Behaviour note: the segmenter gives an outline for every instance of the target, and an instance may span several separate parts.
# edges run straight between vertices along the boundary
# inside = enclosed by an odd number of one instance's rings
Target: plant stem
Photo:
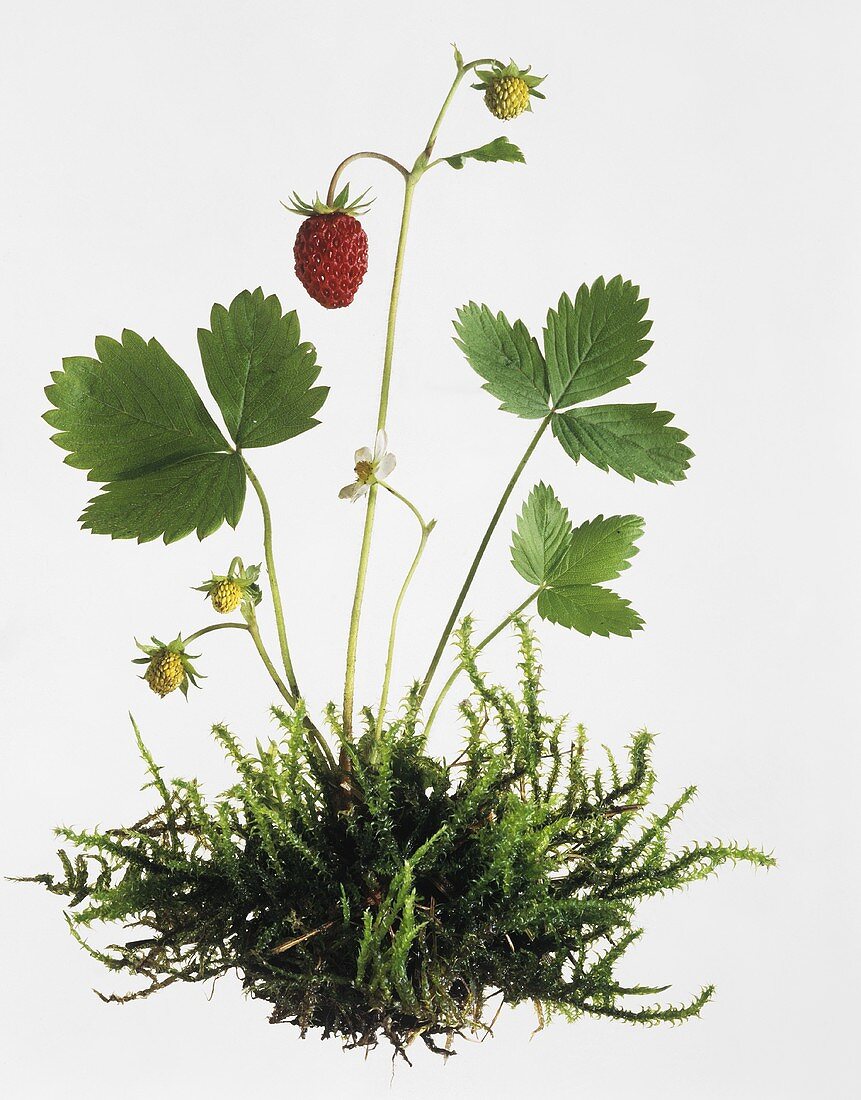
[[[283,697],[292,708],[296,708],[297,700],[289,691],[281,679],[275,666],[266,650],[260,634],[256,618],[252,618],[248,623],[247,627],[259,655],[271,678]]]
[[[425,164],[430,159],[442,122],[464,76],[479,65],[488,64],[493,64],[495,59],[483,58],[468,63],[458,68],[456,76],[432,129],[424,151]]]
[[[341,174],[347,166],[357,160],[367,158],[380,160],[392,166],[407,180],[409,173],[408,169],[396,160],[384,154],[370,151],[360,151],[349,156],[342,161],[335,170],[328,189],[326,203],[331,207],[337,194],[337,185]]]
[[[288,690],[281,679],[267,651],[260,635],[259,628],[255,615],[252,608],[248,621],[247,627],[259,655],[270,676],[281,694],[293,710],[297,710],[298,700]],[[304,719],[305,727],[333,771],[337,768],[336,760],[329,746],[315,725],[306,715]]]
[[[348,639],[343,714],[343,729],[345,738],[349,740],[352,736],[356,661],[360,619],[369,559],[376,507],[377,485],[373,484],[370,488],[362,540]],[[414,190],[418,177],[410,174],[406,181],[404,201],[393,278],[388,317],[386,342],[377,421],[377,431],[383,430],[386,424],[393,357],[396,321],[406,244]]]
[[[292,663],[287,639],[285,623],[272,546],[272,527],[271,514],[266,496],[260,482],[243,456],[242,459],[246,473],[259,499],[264,523],[264,551],[282,659],[292,695],[298,700],[301,696]]]
[[[204,627],[185,638],[182,642],[186,645],[209,633],[220,630],[227,629],[239,629],[246,630],[247,626],[243,623],[229,622],[223,622],[214,624]]]
[[[379,482],[380,485],[409,508],[419,523],[421,530],[420,542],[394,605],[390,629],[384,679],[382,688],[375,729],[375,737],[380,738],[390,685],[396,641],[397,626],[401,609],[406,593],[419,565],[429,536],[435,524],[433,520],[426,523],[417,508],[404,496],[385,482]]]
[[[493,640],[523,611],[534,601],[542,590],[541,585],[534,591],[476,646],[472,653],[476,655],[480,652]],[[425,725],[424,734],[426,738],[435,719],[445,697],[463,670],[463,663],[459,662],[441,690],[431,710],[427,721]]]
[[[391,291],[377,422],[377,431],[385,429],[388,411],[396,322],[404,259],[414,190],[425,170],[445,115],[464,76],[477,65],[488,63],[488,59],[480,59],[468,64],[459,66],[454,80],[432,128],[424,148],[417,158],[411,171],[405,174],[405,193]],[[352,737],[356,663],[360,620],[376,509],[377,484],[370,487],[348,635],[343,712],[343,735],[348,742]],[[340,167],[332,179],[336,186]],[[399,170],[403,167],[394,162]],[[391,158],[382,158],[391,163]]]
[[[419,695],[419,702],[424,700],[464,602],[472,584],[484,554],[513,490],[518,480],[552,418],[551,414],[542,420],[538,429],[520,460],[502,494],[495,511],[484,534],[442,633],[422,683]]]

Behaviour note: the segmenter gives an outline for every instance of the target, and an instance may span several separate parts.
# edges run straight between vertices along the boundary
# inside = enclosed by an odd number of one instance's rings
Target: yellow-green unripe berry
[[[220,614],[227,614],[233,612],[241,603],[243,592],[239,584],[231,579],[225,579],[215,584],[210,591],[210,596],[213,608]]]
[[[163,697],[180,687],[185,679],[186,673],[179,653],[163,650],[152,656],[144,678],[154,692]]]
[[[520,115],[529,106],[529,87],[523,79],[517,76],[503,76],[491,81],[485,92],[485,102],[488,108],[495,117],[502,120],[510,120]]]

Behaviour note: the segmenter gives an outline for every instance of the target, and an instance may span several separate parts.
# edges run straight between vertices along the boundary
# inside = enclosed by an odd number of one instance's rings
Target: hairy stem
[[[487,59],[480,59],[458,67],[455,78],[431,130],[430,134],[411,171],[405,174],[405,192],[391,292],[377,422],[377,431],[385,429],[387,419],[397,313],[408,230],[415,187],[425,171],[445,115],[464,76],[472,69],[481,64],[489,63]],[[356,664],[360,620],[376,510],[377,488],[375,483],[370,489],[363,533],[348,635],[343,712],[343,733],[347,740],[352,738]],[[340,168],[333,177],[335,185]],[[395,168],[403,168],[395,162]],[[392,158],[383,158],[390,163]]]
[[[520,460],[504,490],[481,541],[442,633],[422,683],[419,695],[419,701],[424,699],[443,654],[465,600],[489,543],[514,488],[552,418],[551,414],[542,420],[539,427]]]
[[[473,654],[478,654],[526,609],[538,596],[542,589],[539,586],[486,636],[473,650]],[[463,664],[459,661],[455,668],[441,690],[430,712],[424,731],[424,736],[427,736],[443,701],[460,674],[463,670]]]
[[[247,626],[243,623],[231,622],[222,622],[207,626],[198,630],[184,639],[183,641],[185,645],[189,644],[201,637],[212,632],[225,629],[233,629],[248,630]]]
[[[408,169],[396,160],[384,154],[370,151],[360,151],[349,156],[340,163],[333,174],[327,193],[327,205],[331,206],[337,194],[337,186],[341,175],[348,165],[360,159],[374,159],[382,161],[392,166],[407,180],[409,173]]]
[[[281,679],[266,649],[261,637],[256,617],[252,608],[249,615],[247,627],[259,655],[270,676],[281,694],[294,711],[298,704],[298,700],[287,688]],[[333,771],[337,768],[337,763],[331,749],[316,726],[306,715],[304,719],[304,726],[325,760]]]
[[[262,486],[244,457],[242,459],[246,473],[259,499],[264,523],[264,551],[282,659],[291,692],[297,701],[301,695],[295,675],[288,645],[285,623],[273,552],[271,512]]]
[[[396,642],[397,626],[402,605],[408,589],[419,565],[430,533],[435,525],[435,521],[426,522],[416,507],[404,496],[385,482],[380,482],[381,487],[385,489],[409,508],[419,523],[421,530],[421,535],[419,545],[398,595],[394,606],[390,628],[384,678],[378,710],[375,731],[377,738],[381,733],[389,692]]]
[[[360,619],[369,559],[376,507],[377,485],[373,484],[370,488],[360,553],[348,638],[343,713],[343,729],[345,738],[350,739],[352,735],[356,664]],[[384,429],[387,417],[398,304],[413,194],[418,178],[410,174],[407,179],[394,271],[388,318],[386,342],[377,421],[377,431]]]

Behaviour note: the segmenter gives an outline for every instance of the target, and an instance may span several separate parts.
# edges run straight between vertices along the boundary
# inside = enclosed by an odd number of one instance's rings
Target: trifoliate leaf
[[[54,407],[43,418],[58,431],[51,439],[70,453],[65,460],[70,466],[89,471],[89,480],[108,481],[129,478],[191,456],[227,449],[228,445],[187,376],[154,338],[148,342],[133,332],[125,330],[121,342],[102,336],[94,341],[98,358],[78,357],[64,359],[62,371],[52,373],[53,383],[44,391]]]
[[[454,325],[457,335],[456,342],[473,368],[485,381],[484,388],[501,402],[501,408],[527,419],[543,418],[549,413],[549,390],[545,363],[537,344],[521,321],[510,324],[502,313],[495,315],[486,307],[471,303],[458,310],[458,318]]]
[[[111,482],[89,504],[80,518],[82,526],[96,534],[109,534],[113,538],[134,538],[143,543],[163,536],[164,543],[171,543],[196,530],[200,540],[211,534],[225,521],[235,528],[241,515],[245,496],[245,473],[241,457],[234,453],[212,453],[184,459],[136,478]]]
[[[628,602],[610,590],[597,585],[578,585],[543,590],[538,597],[537,610],[543,619],[576,630],[585,635],[597,634],[605,637],[612,635],[630,637],[632,632],[642,628],[644,622]]]
[[[539,482],[530,493],[517,520],[517,528],[512,537],[511,560],[516,570],[528,582],[539,585],[548,581],[558,569],[570,544],[572,529],[567,510],[561,504],[550,487]]]
[[[312,386],[320,372],[313,344],[300,342],[299,323],[295,311],[283,315],[277,296],[265,297],[261,288],[253,292],[244,291],[235,298],[228,309],[216,304],[211,311],[211,330],[198,329],[198,342],[208,385],[222,412],[230,434],[237,446],[246,448],[270,446],[307,431],[319,423],[314,417],[326,398],[329,388]]]
[[[639,552],[634,543],[643,535],[643,518],[633,515],[604,517],[599,515],[573,529],[567,544],[567,548],[557,566],[548,577],[555,589],[578,585],[591,585],[615,579],[624,570],[630,567],[630,559]]]
[[[453,155],[442,159],[454,168],[459,169],[463,168],[465,160],[469,159],[484,162],[498,162],[525,163],[525,158],[521,150],[506,137],[502,136],[480,147]]]
[[[554,409],[561,409],[602,395],[624,385],[645,367],[641,359],[652,343],[645,338],[651,327],[651,321],[644,319],[649,300],[639,298],[639,288],[617,276],[606,283],[599,277],[590,288],[583,284],[578,291],[574,302],[564,293],[557,308],[549,311],[544,336],[547,371]]]
[[[582,456],[602,470],[612,469],[631,480],[638,477],[651,482],[669,483],[683,479],[694,453],[682,442],[688,434],[669,424],[673,417],[673,413],[656,410],[655,404],[620,404],[592,406],[570,409],[553,417],[553,431],[568,454],[576,461]]]

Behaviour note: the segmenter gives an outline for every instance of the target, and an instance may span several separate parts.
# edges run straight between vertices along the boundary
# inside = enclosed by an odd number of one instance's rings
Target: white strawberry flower
[[[377,434],[373,451],[368,447],[359,448],[355,453],[355,466],[356,480],[345,486],[339,491],[339,498],[355,502],[367,493],[370,485],[389,476],[396,467],[396,458],[388,449],[387,433],[381,429]]]

